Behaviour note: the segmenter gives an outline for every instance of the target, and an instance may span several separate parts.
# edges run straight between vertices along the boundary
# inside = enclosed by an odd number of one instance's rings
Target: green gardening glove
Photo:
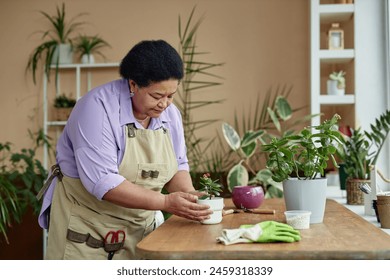
[[[272,221],[265,221],[259,223],[262,230],[262,233],[257,240],[254,240],[254,242],[266,243],[273,242],[293,242],[301,240],[300,233],[299,231],[294,229],[290,226],[286,224],[278,222]],[[241,225],[240,228],[249,228],[255,225]]]

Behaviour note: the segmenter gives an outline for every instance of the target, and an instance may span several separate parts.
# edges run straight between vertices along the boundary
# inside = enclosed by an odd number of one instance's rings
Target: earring
[[[130,97],[133,97],[134,96],[134,92],[130,91]]]

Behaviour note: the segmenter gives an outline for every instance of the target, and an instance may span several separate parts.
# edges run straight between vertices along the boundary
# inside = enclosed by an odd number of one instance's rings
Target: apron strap
[[[136,137],[136,133],[134,132],[138,129],[136,128],[134,123],[130,123],[126,124],[126,125],[128,129],[128,137],[131,138],[132,138]],[[158,129],[162,129],[164,134],[166,134],[168,129],[163,126],[162,126]]]
[[[54,178],[57,177],[61,181],[63,177],[63,175],[58,164],[56,164],[51,167],[51,174],[40,190],[36,196],[36,197],[39,202],[43,196],[44,195],[51,184]]]
[[[130,138],[134,138],[136,136],[135,132],[136,128],[134,124],[132,123],[128,123],[130,124],[126,124],[126,125],[128,129],[128,137]]]

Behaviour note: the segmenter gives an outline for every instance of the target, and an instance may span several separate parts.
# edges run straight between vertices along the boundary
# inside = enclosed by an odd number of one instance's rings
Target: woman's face
[[[177,92],[179,81],[174,79],[153,83],[146,87],[140,87],[132,80],[129,81],[131,90],[134,94],[132,98],[134,116],[139,119],[144,118],[148,116],[152,118],[156,118],[160,116],[163,111],[172,103],[174,94]]]

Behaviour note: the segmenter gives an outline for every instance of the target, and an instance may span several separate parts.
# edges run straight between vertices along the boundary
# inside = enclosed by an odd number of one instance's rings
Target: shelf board
[[[59,64],[58,67],[59,69],[63,69],[84,68],[88,69],[89,68],[108,68],[119,67],[119,63],[117,62],[112,62],[108,63],[102,63],[84,64]],[[57,65],[53,64],[49,67],[55,69]]]
[[[320,23],[344,22],[348,21],[352,18],[355,11],[355,7],[354,4],[327,4],[325,5],[319,5]]]
[[[319,103],[322,105],[342,105],[355,104],[355,95],[351,94],[342,95],[342,96],[331,95],[321,94],[319,97]]]
[[[49,126],[65,126],[67,122],[65,121],[48,121],[47,124]]]
[[[353,60],[355,56],[355,51],[352,49],[345,49],[341,50],[320,50],[319,53],[319,57],[321,62],[330,63],[345,63],[349,62]]]

